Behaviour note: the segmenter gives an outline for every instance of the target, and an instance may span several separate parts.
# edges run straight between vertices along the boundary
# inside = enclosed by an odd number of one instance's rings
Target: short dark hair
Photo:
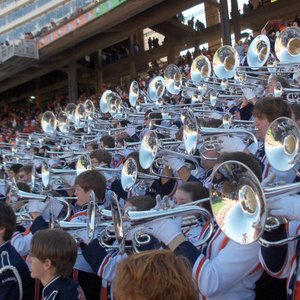
[[[209,195],[208,191],[200,182],[196,182],[194,181],[192,182],[187,182],[178,187],[178,189],[191,194],[192,201],[195,201],[200,199],[207,198]]]
[[[287,80],[281,76],[276,74],[275,75],[271,75],[269,79],[270,80],[268,81],[273,80],[280,83],[281,84],[283,88],[289,88],[290,86]]]
[[[17,186],[19,190],[30,193],[31,191],[31,189],[29,185],[23,182],[17,182]]]
[[[93,159],[93,158],[97,159],[100,164],[101,162],[106,163],[109,167],[112,159],[112,155],[109,151],[102,149],[97,149],[99,150],[95,150],[90,153],[90,158]]]
[[[22,166],[24,165],[20,164],[16,163],[18,164],[12,164],[9,169],[11,171],[15,173],[16,174],[19,172],[20,168],[24,167]]]
[[[299,120],[300,118],[300,104],[296,103],[295,103],[290,106],[293,114],[294,114],[296,120]]]
[[[260,182],[262,179],[262,167],[258,160],[252,155],[244,152],[225,152],[220,155],[220,156],[215,163],[220,164],[224,162],[232,160],[240,162],[246,165],[255,175],[258,179]]]
[[[101,137],[100,142],[104,143],[102,144],[104,145],[108,148],[115,148],[115,140],[113,136],[107,135],[105,135]]]
[[[155,207],[156,203],[156,200],[152,197],[148,195],[143,195],[145,196],[134,196],[127,199],[124,201],[130,203],[135,207],[137,211],[146,211],[151,209]]]
[[[60,229],[48,229],[37,231],[33,236],[31,242],[31,246],[30,255],[37,258],[41,261],[50,260],[52,264],[56,269],[56,275],[60,275],[64,278],[68,277],[71,273],[76,260],[77,254],[77,247],[74,238],[72,237],[66,232]]]
[[[4,202],[0,202],[0,228],[5,228],[5,232],[3,238],[6,241],[10,240],[13,234],[16,230],[16,216],[12,208]]]
[[[103,201],[105,195],[106,187],[106,180],[103,174],[96,170],[89,170],[84,172],[83,172],[77,176],[75,181],[75,185],[78,185],[86,192],[90,191],[88,190],[93,190],[95,194],[96,199],[99,201]]]
[[[33,172],[33,165],[26,165],[22,166],[19,170],[19,172],[25,172],[27,174]]]
[[[266,98],[259,99],[256,103],[253,110],[253,114],[254,116],[259,118],[266,117],[269,123],[280,117],[286,117],[291,118],[291,109],[288,103],[283,100],[282,98],[276,97],[264,97]]]

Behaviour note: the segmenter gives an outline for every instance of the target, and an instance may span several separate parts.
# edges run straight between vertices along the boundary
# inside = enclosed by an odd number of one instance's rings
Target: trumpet
[[[192,156],[177,152],[163,149],[158,141],[157,135],[154,131],[150,131],[143,137],[142,142],[140,147],[139,156],[139,161],[141,165],[144,169],[147,169],[152,166],[157,156],[174,156],[179,157],[183,159],[191,161],[194,165],[196,170],[199,170],[200,168],[199,164],[196,158],[192,157]],[[174,144],[174,141],[169,143]]]
[[[126,211],[124,215],[122,215],[119,204],[115,195],[111,198],[111,206],[115,235],[117,242],[118,242],[121,253],[124,253],[125,249],[125,243],[126,237],[133,229],[134,233],[132,242],[135,251],[139,252],[138,248],[142,245],[148,244],[151,240],[151,237],[147,234],[143,233],[143,228],[150,222],[157,220],[180,216],[181,217],[187,217],[189,218],[196,215],[206,219],[209,223],[209,231],[204,238],[195,244],[196,248],[206,243],[211,236],[213,232],[213,221],[212,217],[208,211],[198,206],[180,206],[173,208],[161,210],[139,211],[132,211],[130,210]],[[124,220],[130,224],[129,228],[125,229],[124,224]]]
[[[121,184],[124,191],[128,191],[131,190],[136,183],[138,179],[143,180],[153,180],[158,179],[161,177],[151,174],[146,174],[139,172],[138,173],[138,169],[136,161],[132,158],[128,158],[124,164],[121,173]]]
[[[300,191],[300,184],[296,183],[273,187],[263,188],[253,172],[245,165],[236,161],[226,161],[218,166],[212,174],[212,183],[222,175],[222,181],[217,184],[210,185],[210,198],[213,214],[220,228],[228,238],[240,244],[249,244],[257,241],[265,246],[272,246],[281,245],[300,237],[292,237],[275,242],[267,241],[261,238],[264,230],[272,230],[278,227],[282,220],[273,217],[268,214],[268,208],[266,204],[266,199],[271,198],[281,198],[286,195]]]
[[[295,101],[300,98],[300,89],[298,88],[283,88],[281,83],[280,82],[276,82],[274,89],[274,93],[275,97],[280,97],[286,94],[286,97],[289,102]]]
[[[255,152],[257,151],[258,145],[257,139],[253,133],[249,131],[241,129],[235,129],[207,128],[203,128],[198,129],[197,121],[192,110],[188,110],[185,115],[183,126],[183,140],[187,154],[193,154],[195,151],[197,146],[198,140],[198,131],[202,137],[213,136],[221,136],[233,134],[246,135],[252,139],[256,148]]]
[[[70,216],[71,212],[70,202],[69,204],[68,199],[61,197],[51,197],[47,195],[37,194],[25,192],[21,190],[19,190],[17,186],[13,183],[12,187],[11,188],[11,194],[10,198],[12,207],[14,207],[16,211],[17,219],[18,223],[26,222],[30,221],[32,222],[33,220],[29,215],[27,208],[27,202],[30,200],[48,201],[52,201],[51,198],[54,201],[57,201],[68,208],[65,215],[63,219],[63,221],[67,220]],[[50,202],[50,215],[51,213],[51,205],[54,204]]]

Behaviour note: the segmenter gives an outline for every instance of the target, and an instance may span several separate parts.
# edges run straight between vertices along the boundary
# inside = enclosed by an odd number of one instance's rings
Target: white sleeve
[[[30,248],[30,244],[32,236],[32,234],[30,231],[28,234],[24,235],[20,232],[18,231],[14,233],[12,238],[11,240],[11,244],[21,256],[26,256],[29,254]]]
[[[107,255],[104,259],[102,263],[99,268],[97,273],[99,277],[103,279],[111,282],[115,279],[116,271],[117,266],[119,262],[126,258],[127,258],[127,254],[120,255],[122,254],[118,253],[116,255],[110,256],[112,255]]]
[[[227,245],[212,259],[208,259],[202,253],[198,258],[193,268],[193,274],[201,294],[207,297],[211,297],[219,294],[233,287],[245,277],[259,265],[258,253],[259,247],[258,243],[246,245],[240,245],[231,241],[229,241]]]

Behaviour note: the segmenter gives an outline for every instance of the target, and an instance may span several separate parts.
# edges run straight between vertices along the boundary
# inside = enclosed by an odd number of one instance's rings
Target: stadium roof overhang
[[[145,28],[159,23],[174,16],[179,12],[202,2],[198,0],[145,0],[141,1],[129,0],[124,3],[107,14],[86,25],[81,27],[56,41],[39,50],[39,60],[28,66],[28,64],[17,64],[12,68],[7,69],[7,67],[2,70],[0,65],[0,92],[7,90],[33,79],[43,75],[53,70],[62,68],[72,61],[77,60],[85,56],[95,52],[99,49],[103,49],[112,45],[126,38],[131,34]]]

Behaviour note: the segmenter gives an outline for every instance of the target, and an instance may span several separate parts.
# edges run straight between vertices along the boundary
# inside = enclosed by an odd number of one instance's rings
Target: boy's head
[[[31,165],[24,165],[19,169],[18,176],[18,181],[28,183],[30,183],[32,179],[33,166]]]
[[[0,242],[5,242],[11,239],[11,238],[13,234],[16,230],[16,216],[12,208],[5,203],[4,202],[0,202]]]
[[[103,149],[99,149],[94,151],[90,153],[91,162],[93,167],[105,166],[109,167],[111,163],[112,158],[112,154],[108,151]]]
[[[43,279],[46,278],[60,276],[64,278],[68,277],[71,273],[76,260],[77,252],[77,247],[74,239],[66,232],[60,229],[49,229],[37,231],[31,241],[30,259],[31,267],[31,277],[40,279],[44,285]]]
[[[75,194],[77,197],[77,205],[82,206],[88,203],[89,197],[89,193],[92,189],[94,191],[95,195],[97,201],[103,201],[105,195],[106,187],[106,181],[105,177],[101,173],[96,170],[89,170],[84,172],[83,172],[79,175],[76,177],[75,184]]]

